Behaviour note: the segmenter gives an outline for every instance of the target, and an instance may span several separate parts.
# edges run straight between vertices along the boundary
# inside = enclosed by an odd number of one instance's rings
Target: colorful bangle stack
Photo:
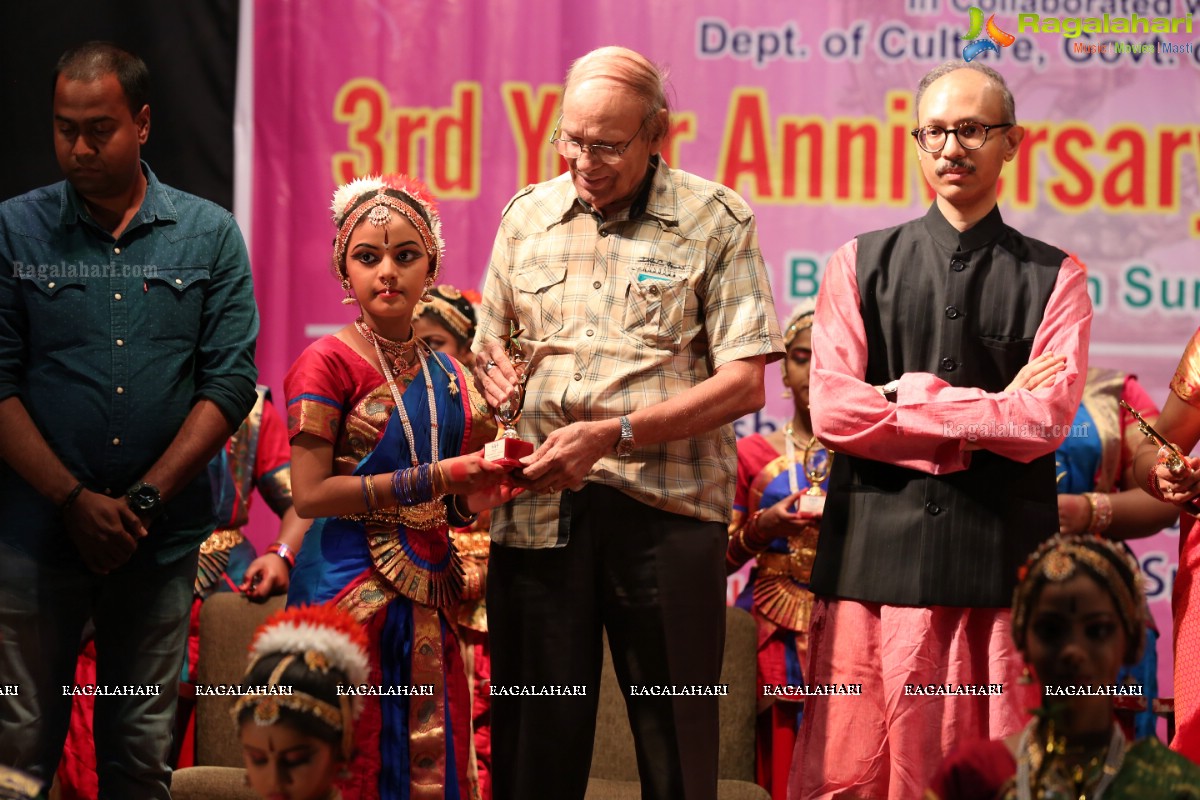
[[[1113,511],[1110,497],[1105,493],[1088,492],[1083,494],[1089,505],[1090,515],[1087,532],[1095,535],[1100,536],[1112,525]]]
[[[275,554],[284,560],[288,567],[289,573],[295,568],[295,557],[290,547],[279,540],[268,545],[266,552]]]
[[[429,463],[424,463],[414,467],[396,470],[392,476],[392,489],[397,505],[408,506],[416,505],[430,501],[435,497],[433,478],[434,474],[433,465]]]
[[[763,548],[756,548],[747,543],[745,536],[749,533],[753,539],[758,530],[758,520],[762,513],[761,509],[752,513],[745,523],[737,529],[731,537],[730,544],[727,550],[726,558],[729,565],[734,568],[740,567],[743,563],[757,557]]]

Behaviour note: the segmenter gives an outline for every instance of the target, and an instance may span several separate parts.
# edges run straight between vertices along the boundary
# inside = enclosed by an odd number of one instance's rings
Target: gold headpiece
[[[1118,544],[1090,535],[1068,536],[1056,535],[1041,544],[1019,571],[1020,581],[1014,591],[1012,633],[1018,649],[1024,651],[1027,628],[1034,595],[1046,582],[1061,583],[1069,580],[1082,569],[1110,594],[1127,637],[1132,654],[1127,656],[1127,663],[1134,663],[1140,658],[1145,638],[1144,599],[1140,570],[1135,560]]]
[[[359,624],[346,614],[330,606],[301,606],[276,613],[257,630],[251,649],[251,662],[245,680],[253,690],[240,697],[231,710],[235,723],[245,710],[251,710],[254,723],[265,727],[278,722],[281,708],[315,717],[340,736],[340,748],[343,758],[349,760],[352,754],[353,720],[361,709],[357,697],[337,691],[337,686],[345,681],[353,685],[361,684],[368,675],[365,634]],[[257,664],[278,658],[265,683],[260,685],[251,679]],[[297,679],[317,690],[337,698],[337,704],[295,686]],[[294,667],[292,682],[282,682],[289,667]]]
[[[812,328],[815,309],[815,299],[810,297],[805,299],[795,307],[784,327],[783,340],[785,349],[790,348],[800,333]]]

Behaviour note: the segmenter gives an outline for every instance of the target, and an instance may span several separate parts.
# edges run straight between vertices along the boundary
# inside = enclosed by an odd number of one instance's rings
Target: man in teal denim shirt
[[[161,184],[139,157],[149,131],[148,74],[141,60],[108,44],[91,43],[64,54],[55,72],[54,133],[57,158],[67,180],[0,203],[0,674],[18,693],[0,695],[0,759],[49,783],[60,757],[74,691],[96,692],[95,737],[101,798],[169,798],[170,771],[166,763],[199,545],[215,526],[205,465],[249,411],[255,399],[254,348],[258,322],[246,247],[231,214],[215,205]],[[96,622],[97,687],[72,686],[81,629],[90,617]]]

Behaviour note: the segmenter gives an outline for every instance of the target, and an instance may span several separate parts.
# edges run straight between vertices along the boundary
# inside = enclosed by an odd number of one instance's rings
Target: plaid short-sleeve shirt
[[[755,219],[749,206],[732,190],[655,161],[646,198],[610,219],[601,219],[579,200],[568,173],[521,191],[506,208],[494,246],[479,321],[475,347],[506,334],[511,320],[524,330],[521,339],[530,370],[519,434],[539,446],[552,431],[578,421],[609,420],[662,402],[712,376],[716,367],[733,361],[763,355],[774,361],[783,351],[766,270],[758,246]],[[651,506],[706,521],[727,521],[731,510],[736,458],[733,428],[728,425],[689,438],[637,448],[629,459],[606,455],[595,464],[586,480],[612,486]],[[492,540],[512,546],[536,548],[565,545],[565,532],[559,532],[560,494],[525,494],[493,512]]]

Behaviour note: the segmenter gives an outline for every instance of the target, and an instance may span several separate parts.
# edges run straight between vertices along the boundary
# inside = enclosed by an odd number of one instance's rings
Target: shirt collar
[[[938,244],[952,252],[967,252],[988,246],[998,239],[1006,228],[997,205],[984,217],[968,230],[960,232],[945,219],[935,200],[924,218],[925,228]]]
[[[612,220],[633,219],[643,216],[655,217],[667,223],[674,223],[678,218],[677,201],[677,192],[669,176],[669,167],[659,154],[650,158],[650,167],[637,196],[631,206],[614,216]],[[559,211],[555,218],[561,221],[573,213],[592,213],[592,209],[578,197],[568,172],[564,177],[565,183],[561,193]]]
[[[146,162],[141,160],[141,168],[147,181],[145,196],[137,213],[126,229],[130,230],[140,225],[157,220],[178,222],[178,214],[173,202]],[[96,226],[81,195],[68,181],[64,181],[61,206],[61,222],[65,225],[81,221]]]

